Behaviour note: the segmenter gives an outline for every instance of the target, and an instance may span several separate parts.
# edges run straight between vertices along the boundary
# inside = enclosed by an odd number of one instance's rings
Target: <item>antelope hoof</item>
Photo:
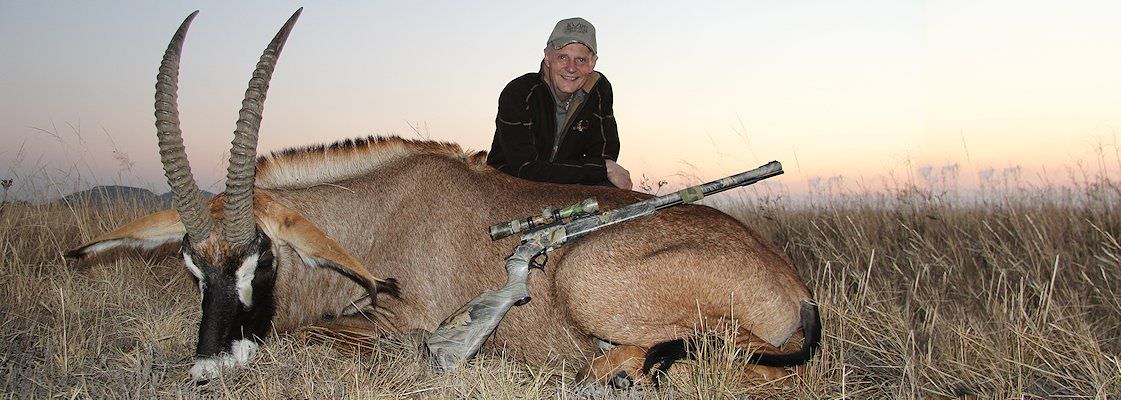
[[[633,382],[629,375],[626,371],[618,371],[609,379],[609,383],[612,388],[617,389],[626,389],[630,388],[633,384]]]

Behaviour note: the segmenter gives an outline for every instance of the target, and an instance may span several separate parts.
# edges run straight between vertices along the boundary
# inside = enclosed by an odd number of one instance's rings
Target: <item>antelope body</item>
[[[168,49],[157,85],[157,120],[164,168],[175,196],[175,209],[154,213],[105,234],[67,254],[80,261],[117,248],[148,248],[179,241],[185,266],[199,282],[203,312],[193,377],[200,381],[215,377],[223,368],[246,363],[254,354],[256,343],[273,330],[286,331],[337,317],[364,316],[376,322],[376,328],[389,332],[430,331],[467,300],[506,281],[502,261],[517,245],[516,239],[488,240],[486,226],[541,211],[542,206],[569,204],[593,195],[608,209],[643,199],[648,195],[616,189],[536,183],[510,177],[485,165],[485,152],[465,153],[455,144],[387,138],[370,138],[284,151],[254,160],[261,108],[273,66],[299,10],[271,43],[253,76],[235,136],[226,191],[205,204],[200,200],[180,142],[174,90],[179,48],[194,13],[181,26]],[[616,346],[584,368],[581,378],[606,382],[622,373],[637,379],[648,349],[690,336],[699,325],[734,324],[741,332],[739,344],[766,354],[759,361],[780,368],[802,363],[811,356],[820,334],[816,305],[791,264],[778,249],[729,216],[705,206],[682,206],[594,233],[553,253],[543,273],[530,274],[529,284],[534,300],[505,318],[490,343],[532,360],[550,356],[581,357],[593,351],[596,343]],[[806,337],[800,351],[779,350],[801,329]]]

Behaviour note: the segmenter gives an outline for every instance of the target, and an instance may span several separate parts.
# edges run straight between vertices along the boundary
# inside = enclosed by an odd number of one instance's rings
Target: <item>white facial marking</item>
[[[236,272],[236,286],[238,293],[238,297],[242,304],[248,307],[252,306],[252,283],[257,265],[259,255],[253,254],[245,259]]]
[[[204,280],[202,271],[196,265],[188,254],[184,253],[183,256],[184,264],[191,273],[196,277],[198,281],[198,285],[200,292],[200,300],[202,296],[204,291]]]
[[[245,366],[256,354],[258,346],[255,342],[247,339],[242,339],[234,342],[231,347],[231,353],[223,353],[217,357],[209,357],[197,359],[195,363],[190,370],[190,374],[193,380],[198,381],[204,381],[213,379],[218,377],[222,370]]]

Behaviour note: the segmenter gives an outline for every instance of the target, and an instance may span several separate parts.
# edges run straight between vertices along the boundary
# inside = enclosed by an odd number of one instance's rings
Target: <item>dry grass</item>
[[[857,196],[843,195],[814,198],[808,206],[792,207],[782,202],[747,199],[724,207],[785,249],[798,266],[820,303],[825,331],[822,348],[791,390],[743,381],[743,353],[727,348],[706,349],[702,360],[678,364],[661,390],[589,393],[594,398],[1043,398],[1047,397],[1116,398],[1121,391],[1121,253],[1117,187],[1107,181],[1045,196],[1021,193],[952,202],[912,189]],[[6,397],[65,397],[402,398],[549,398],[577,396],[572,384],[575,365],[528,365],[492,352],[462,371],[445,375],[430,373],[418,359],[415,347],[406,339],[373,340],[360,348],[335,346],[314,331],[281,335],[265,343],[251,367],[199,388],[187,378],[199,317],[197,293],[183,268],[174,259],[129,256],[104,260],[88,270],[66,269],[61,253],[89,238],[143,214],[136,206],[97,210],[54,205],[7,204],[0,215],[0,276],[5,277],[0,299],[0,395]]]

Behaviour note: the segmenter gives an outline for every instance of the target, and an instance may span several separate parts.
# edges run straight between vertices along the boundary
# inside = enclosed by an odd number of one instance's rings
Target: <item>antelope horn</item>
[[[180,57],[186,33],[194,17],[198,14],[197,9],[183,21],[170,42],[163,58],[157,77],[155,100],[155,114],[160,156],[167,180],[173,195],[173,204],[186,228],[187,234],[193,243],[199,243],[208,238],[215,228],[215,223],[202,199],[188,162],[181,134],[179,115],[177,107],[177,89]]]
[[[252,210],[253,206],[253,190],[255,173],[256,149],[264,102],[272,74],[285,42],[294,25],[302,11],[302,7],[293,14],[276,35],[263,53],[251,78],[240,110],[231,150],[225,192],[223,234],[231,248],[241,248],[252,241],[256,233]]]

